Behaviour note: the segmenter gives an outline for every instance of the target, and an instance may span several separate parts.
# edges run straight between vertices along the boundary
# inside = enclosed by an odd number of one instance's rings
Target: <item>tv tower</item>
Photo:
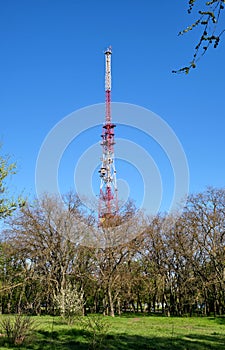
[[[105,121],[103,125],[102,134],[102,140],[101,142],[102,150],[101,167],[99,171],[101,181],[100,184],[99,209],[99,219],[101,225],[106,219],[110,219],[114,217],[118,211],[118,200],[117,191],[116,172],[114,158],[114,129],[116,125],[112,123],[111,112],[111,62],[112,48],[110,47],[104,52],[105,56]]]

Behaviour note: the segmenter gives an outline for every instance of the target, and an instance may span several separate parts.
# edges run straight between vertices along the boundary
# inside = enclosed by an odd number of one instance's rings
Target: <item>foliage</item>
[[[201,4],[201,10],[198,11],[197,19],[189,26],[185,29],[179,32],[179,36],[189,32],[194,29],[200,28],[201,32],[200,38],[195,47],[193,57],[189,65],[188,65],[172,72],[176,73],[184,73],[188,74],[191,68],[195,68],[197,63],[201,57],[205,54],[210,46],[217,48],[220,41],[221,37],[225,30],[225,29],[220,29],[219,23],[221,20],[221,14],[224,9],[225,5],[225,0],[212,0],[205,2],[204,0],[204,4],[205,5]],[[189,5],[188,12],[190,15],[193,11],[193,8],[196,8],[199,2],[198,0],[189,0]]]
[[[34,320],[27,316],[19,315],[17,315],[13,318],[9,316],[5,316],[2,320],[1,319],[0,326],[5,333],[8,343],[14,345],[20,345],[22,344],[30,337],[31,333],[34,329]]]

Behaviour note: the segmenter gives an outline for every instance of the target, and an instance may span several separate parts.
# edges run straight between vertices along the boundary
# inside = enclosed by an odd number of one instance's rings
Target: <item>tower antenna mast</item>
[[[112,123],[111,110],[111,63],[112,49],[110,45],[104,53],[105,55],[105,122],[104,122],[101,136],[102,140],[101,142],[102,150],[101,167],[99,171],[101,181],[100,184],[99,207],[99,220],[102,224],[106,219],[110,219],[114,217],[118,211],[118,201],[117,188],[116,173],[114,155],[114,147],[115,143],[114,138],[114,129],[116,125]]]

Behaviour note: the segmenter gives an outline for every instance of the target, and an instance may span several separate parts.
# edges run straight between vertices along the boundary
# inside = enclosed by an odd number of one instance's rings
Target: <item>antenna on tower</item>
[[[114,138],[114,129],[116,125],[112,123],[111,110],[111,63],[112,49],[110,45],[104,53],[105,55],[105,121],[103,125],[102,134],[101,133],[102,140],[101,142],[102,150],[101,167],[99,171],[101,181],[100,184],[99,209],[99,221],[101,225],[104,225],[104,222],[108,221],[115,217],[118,211],[118,201],[117,188],[116,173],[114,155],[114,147],[115,143]]]

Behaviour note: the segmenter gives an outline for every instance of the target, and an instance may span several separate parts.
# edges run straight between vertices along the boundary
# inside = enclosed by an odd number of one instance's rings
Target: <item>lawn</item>
[[[221,350],[225,350],[225,318],[205,318],[201,317],[195,318],[175,318],[157,317],[136,315],[125,316],[112,318],[108,317],[97,319],[96,323],[92,328],[82,325],[77,321],[74,325],[69,326],[58,317],[43,316],[41,317],[32,317],[35,321],[35,328],[31,338],[26,341],[24,345],[8,345],[6,340],[3,335],[3,330],[1,330],[0,345],[0,350],[12,349],[29,350],[73,350],[71,349],[83,350],[94,349],[96,344],[93,341],[93,335],[96,331],[98,337],[96,342],[104,338],[98,331],[101,327],[101,332],[106,335],[102,345],[101,349],[110,350],[166,350],[170,349],[177,350],[206,350],[210,349]],[[92,347],[89,346],[92,342]]]

